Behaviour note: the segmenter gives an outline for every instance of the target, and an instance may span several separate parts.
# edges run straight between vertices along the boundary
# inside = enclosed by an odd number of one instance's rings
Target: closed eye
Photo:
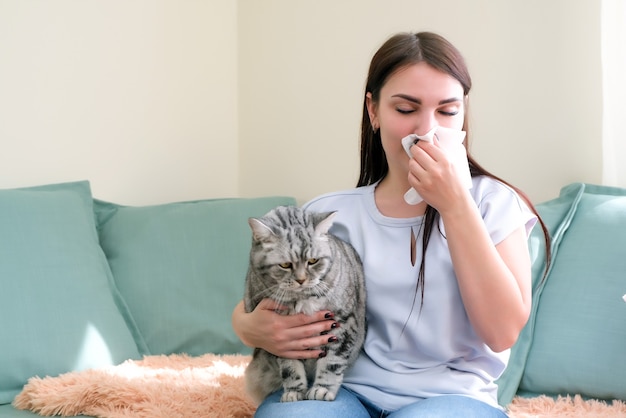
[[[444,110],[440,110],[438,111],[441,115],[448,116],[455,116],[460,112],[457,110],[452,110],[448,111]],[[413,113],[417,110],[413,109],[408,109],[396,108],[396,111],[401,114],[406,115]]]

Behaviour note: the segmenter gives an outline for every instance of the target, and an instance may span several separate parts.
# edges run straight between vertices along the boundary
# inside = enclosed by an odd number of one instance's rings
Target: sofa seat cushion
[[[182,353],[198,356],[206,353],[227,354],[249,352],[232,331],[230,318],[233,308],[242,298],[251,242],[251,232],[247,221],[249,217],[262,215],[279,205],[296,203],[291,197],[264,197],[249,199],[222,199],[172,203],[150,206],[132,207],[96,200],[95,205],[101,244],[109,261],[117,288],[129,307],[130,315],[127,319],[131,325],[135,324],[140,331],[142,354],[167,354]]]
[[[133,338],[119,310],[124,308],[116,294],[108,264],[99,244],[95,226],[91,193],[88,181],[0,191],[0,317],[2,333],[0,348],[0,404],[10,403],[31,376],[53,376],[70,371],[116,364],[130,358],[140,358]]]

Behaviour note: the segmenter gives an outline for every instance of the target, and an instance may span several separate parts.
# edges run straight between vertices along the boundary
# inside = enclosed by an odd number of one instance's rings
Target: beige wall
[[[474,155],[487,168],[524,189],[537,202],[556,196],[561,186],[573,181],[599,182],[601,178],[601,125],[600,6],[598,1],[543,0],[450,0],[444,3],[427,0],[356,0],[307,2],[286,0],[241,0],[239,4],[241,193],[247,195],[288,193],[303,201],[323,192],[354,186],[358,176],[358,136],[365,76],[371,55],[390,34],[400,31],[432,30],[443,34],[459,47],[466,57],[474,82],[471,98]]]
[[[234,196],[238,194],[237,89],[237,40],[236,3],[230,0],[192,1],[164,0],[0,0],[0,188],[89,178],[95,197],[127,204],[139,204],[217,196]]]
[[[320,193],[353,186],[358,173],[358,137],[363,83],[371,54],[393,32],[409,30],[434,30],[448,37],[464,52],[474,79],[472,97],[473,153],[486,167],[525,189],[536,202],[555,196],[562,185],[574,181],[599,182],[601,177],[600,5],[596,0],[509,0],[450,0],[444,5],[428,0],[330,0],[308,1],[276,0],[130,0],[0,0],[0,187],[12,187],[89,178],[96,197],[128,204],[143,204],[196,198],[286,194],[304,201]]]

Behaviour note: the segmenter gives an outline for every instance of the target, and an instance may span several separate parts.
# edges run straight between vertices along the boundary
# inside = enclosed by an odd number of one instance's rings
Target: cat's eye
[[[315,258],[311,258],[307,260],[308,265],[312,265],[316,264],[319,260],[320,259]]]
[[[292,263],[288,262],[283,262],[285,263],[280,263],[279,266],[280,267],[284,269],[291,269],[292,265]]]

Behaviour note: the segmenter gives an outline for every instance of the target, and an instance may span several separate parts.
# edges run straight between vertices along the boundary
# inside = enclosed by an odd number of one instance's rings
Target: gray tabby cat
[[[289,309],[281,314],[310,313],[329,309],[340,326],[332,330],[337,340],[326,345],[326,356],[319,359],[295,360],[280,358],[258,348],[254,350],[253,358],[245,373],[247,392],[259,403],[271,393],[283,388],[282,402],[295,401],[306,399],[333,401],[342,382],[344,371],[352,364],[359,354],[366,333],[364,276],[359,256],[349,244],[328,233],[336,212],[324,213],[306,212],[296,206],[282,206],[274,209],[261,218],[250,218],[249,223],[252,230],[252,245],[245,289],[244,302],[246,312],[251,312],[263,298],[270,298]]]

